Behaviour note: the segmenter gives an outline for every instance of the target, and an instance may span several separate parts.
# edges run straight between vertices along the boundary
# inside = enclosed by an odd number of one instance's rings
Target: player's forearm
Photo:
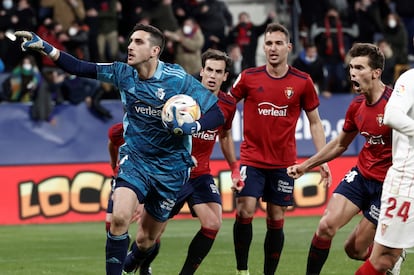
[[[74,57],[73,56],[59,50],[59,54],[56,58],[52,58],[58,66],[68,73],[79,76],[84,77],[92,78],[96,79],[97,77],[97,64],[95,63],[85,61],[78,59]]]
[[[228,130],[219,137],[219,140],[222,152],[229,166],[230,167],[231,167],[233,163],[237,162],[234,143],[232,138],[231,135],[231,130]]]
[[[200,129],[198,131],[214,129],[218,127],[224,123],[224,116],[217,104],[215,104],[197,121],[200,125]]]
[[[313,156],[302,163],[301,164],[305,171],[308,171],[337,157],[341,155],[346,149],[346,148],[340,145],[339,140],[340,139],[336,138],[335,139],[331,141],[323,147],[314,155]]]
[[[409,117],[402,109],[396,106],[387,106],[384,115],[384,124],[389,126],[405,135],[410,136],[414,136],[414,120]]]

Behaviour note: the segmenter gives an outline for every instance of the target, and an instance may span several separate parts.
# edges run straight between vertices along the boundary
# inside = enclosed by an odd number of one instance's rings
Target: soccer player
[[[381,75],[384,65],[384,55],[377,46],[367,43],[356,43],[350,50],[348,54],[350,58],[349,67],[350,79],[353,85],[353,89],[357,95],[350,104],[346,113],[345,120],[342,131],[321,150],[315,155],[301,163],[288,168],[288,174],[296,179],[316,166],[338,157],[344,152],[359,133],[365,138],[365,143],[358,155],[358,160],[355,166],[347,173],[334,191],[330,199],[311,242],[308,257],[306,274],[311,275],[320,273],[328,256],[332,241],[338,230],[345,225],[362,210],[363,216],[346,241],[345,250],[349,257],[358,260],[364,260],[369,257],[371,250],[378,219],[382,186],[386,173],[392,162],[391,155],[391,129],[384,124],[384,109],[392,92],[391,88],[387,87],[381,80]]]
[[[108,133],[108,151],[110,158],[110,165],[113,171],[113,177],[115,178],[117,176],[119,167],[119,147],[124,143],[123,130],[123,126],[122,122],[113,125],[109,128]],[[159,251],[160,245],[159,239],[157,239],[156,245],[152,253],[145,260],[142,264],[139,269],[140,270],[139,275],[151,275],[152,271],[150,265],[153,260],[157,255]],[[109,232],[111,222],[112,218],[112,213],[113,203],[112,196],[115,186],[116,181],[113,179],[113,184],[111,188],[111,191],[106,212],[105,224],[106,232]],[[139,204],[130,222],[132,223],[139,220],[142,214],[143,208],[143,204]]]
[[[398,265],[405,248],[409,248],[414,246],[414,239],[413,235],[414,229],[413,214],[414,196],[413,189],[414,185],[413,181],[414,173],[414,155],[412,150],[414,143],[414,85],[413,81],[414,77],[414,69],[410,69],[401,75],[397,80],[394,86],[394,91],[389,100],[385,108],[384,119],[384,123],[392,128],[392,157],[393,163],[386,175],[382,189],[381,207],[372,254],[356,272],[355,275],[373,275],[386,274],[387,270]]]
[[[170,219],[179,213],[183,206],[187,202],[192,212],[200,221],[201,227],[192,240],[189,246],[186,260],[179,274],[184,275],[194,274],[210,250],[222,223],[222,215],[221,198],[219,190],[214,181],[213,177],[210,173],[210,157],[218,137],[223,154],[231,169],[232,185],[232,190],[239,190],[244,183],[241,179],[239,170],[239,166],[236,156],[231,131],[232,122],[236,111],[236,103],[233,97],[220,90],[223,82],[227,80],[228,72],[231,66],[231,60],[224,52],[213,49],[209,49],[203,53],[201,59],[202,67],[200,73],[201,79],[201,83],[219,98],[218,104],[224,115],[225,120],[225,124],[214,130],[203,131],[192,135],[192,155],[196,160],[196,166],[192,169],[189,181],[185,183],[178,195],[177,202],[170,214]]]
[[[253,233],[252,222],[259,197],[266,203],[266,219],[267,229],[264,245],[265,258],[263,271],[265,275],[274,274],[278,265],[284,242],[284,234],[283,229],[285,212],[288,206],[293,205],[294,180],[287,175],[286,168],[296,163],[295,127],[303,109],[309,121],[313,142],[318,152],[325,144],[325,135],[318,111],[319,101],[313,82],[309,75],[288,65],[287,60],[292,47],[288,30],[282,25],[275,23],[271,23],[267,26],[264,36],[264,50],[266,58],[266,65],[244,70],[239,76],[230,91],[237,101],[244,99],[244,112],[243,116],[244,130],[244,138],[240,150],[241,174],[245,184],[244,188],[236,194],[236,218],[234,224],[234,246],[237,264],[237,274],[249,274],[248,267],[248,256]],[[322,180],[326,184],[330,184],[331,176],[327,164],[322,164],[321,169]]]
[[[160,30],[150,25],[137,24],[131,32],[128,47],[127,62],[99,63],[85,62],[55,48],[35,34],[27,31],[16,31],[15,36],[23,38],[22,49],[27,50],[36,50],[50,57],[57,65],[70,74],[97,79],[114,85],[119,91],[125,112],[123,124],[125,144],[120,147],[120,156],[119,169],[113,196],[113,211],[110,229],[107,235],[106,250],[106,274],[121,275],[123,268],[137,269],[145,259],[152,252],[175,203],[179,189],[188,180],[190,169],[194,164],[189,149],[191,134],[202,130],[213,129],[224,123],[223,115],[217,104],[217,98],[178,65],[166,63],[158,59],[165,45],[165,38]],[[162,126],[161,111],[164,104],[170,97],[180,93],[191,95],[199,104],[203,115],[199,120],[179,126],[177,121],[171,122],[171,128]],[[130,266],[124,266],[129,243],[128,231],[132,215],[140,202],[145,204],[135,241],[138,245],[132,250],[133,260]],[[178,126],[184,135],[174,135],[174,131]]]
[[[204,258],[206,257],[212,246],[222,223],[222,203],[220,193],[210,172],[210,159],[217,137],[218,137],[223,154],[231,169],[231,175],[233,183],[232,189],[238,190],[243,183],[240,178],[239,165],[236,157],[231,130],[232,123],[236,109],[236,103],[233,97],[220,90],[222,83],[226,81],[232,60],[223,52],[218,50],[210,49],[202,54],[201,83],[220,99],[218,104],[224,115],[225,119],[225,124],[217,129],[213,130],[204,131],[193,134],[192,139],[193,143],[192,156],[196,158],[197,163],[196,167],[191,171],[190,180],[186,183],[180,191],[177,202],[171,213],[171,217],[179,213],[185,202],[187,202],[193,214],[199,219],[201,226],[200,230],[196,234],[189,245],[187,257],[181,270],[180,275],[185,275],[194,274]]]

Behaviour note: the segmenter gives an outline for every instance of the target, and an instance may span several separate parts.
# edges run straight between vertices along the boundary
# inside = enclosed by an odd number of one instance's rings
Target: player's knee
[[[221,227],[222,224],[222,220],[220,218],[216,217],[209,217],[211,218],[201,221],[201,226],[204,228],[209,228],[209,229],[218,231]]]
[[[127,228],[129,224],[130,217],[128,217],[125,215],[114,215],[113,213],[111,224],[116,227],[125,227]]]
[[[328,221],[324,219],[322,219],[319,224],[318,229],[318,236],[323,236],[332,239],[335,235],[337,231],[337,227]]]

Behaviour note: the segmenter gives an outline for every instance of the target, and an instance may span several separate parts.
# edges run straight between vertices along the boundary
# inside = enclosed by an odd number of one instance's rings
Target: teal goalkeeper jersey
[[[191,157],[191,136],[175,136],[162,126],[161,113],[164,104],[171,97],[177,94],[186,94],[192,97],[199,103],[202,114],[217,102],[217,97],[203,86],[198,80],[185,72],[181,66],[160,61],[152,79],[140,80],[137,70],[125,63],[118,62],[97,65],[97,79],[115,85],[119,90],[125,113],[123,121],[125,143],[120,149],[120,155],[127,155],[134,162],[139,162],[139,166],[151,173],[167,173],[187,169],[193,165]]]

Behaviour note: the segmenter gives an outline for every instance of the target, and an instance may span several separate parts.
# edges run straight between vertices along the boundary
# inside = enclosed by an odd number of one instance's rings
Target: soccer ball
[[[191,123],[200,118],[201,114],[200,108],[197,102],[190,96],[183,94],[178,94],[168,99],[164,106],[162,110],[161,116],[164,126],[173,121],[174,117],[173,110],[175,106],[175,115],[178,125],[182,127],[183,123]]]

